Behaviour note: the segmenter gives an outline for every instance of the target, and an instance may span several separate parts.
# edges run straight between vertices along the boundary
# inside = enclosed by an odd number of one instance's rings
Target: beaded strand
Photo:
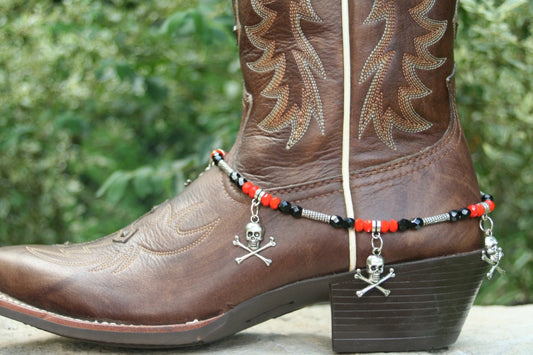
[[[495,207],[492,195],[481,193],[481,202],[473,204],[459,209],[455,209],[443,214],[423,218],[419,217],[410,219],[404,218],[397,220],[393,219],[389,220],[364,220],[360,218],[355,219],[336,215],[329,215],[324,213],[306,209],[298,205],[291,204],[289,201],[282,201],[281,199],[270,194],[248,181],[241,175],[230,167],[224,160],[225,152],[220,149],[212,151],[211,156],[213,163],[223,171],[235,185],[251,198],[256,200],[264,206],[292,216],[295,218],[304,218],[330,224],[332,226],[336,228],[355,229],[356,232],[363,232],[371,233],[375,232],[388,233],[401,232],[409,230],[418,230],[423,227],[434,224],[446,222],[455,222],[472,218],[480,217],[493,211]]]

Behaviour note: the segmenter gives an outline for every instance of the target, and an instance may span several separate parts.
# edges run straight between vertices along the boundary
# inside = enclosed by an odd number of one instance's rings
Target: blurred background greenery
[[[239,125],[241,102],[241,78],[234,36],[230,0],[164,0],[152,1],[130,0],[1,0],[0,5],[0,244],[82,242],[109,233],[129,223],[157,203],[178,193],[187,178],[194,178],[206,164],[209,151],[217,147],[231,147]],[[533,207],[533,39],[532,32],[533,6],[529,0],[462,0],[456,49],[458,105],[482,188],[494,195],[497,204],[495,233],[505,250],[503,266],[508,272],[483,285],[478,304],[518,304],[533,302],[533,234],[530,226]]]

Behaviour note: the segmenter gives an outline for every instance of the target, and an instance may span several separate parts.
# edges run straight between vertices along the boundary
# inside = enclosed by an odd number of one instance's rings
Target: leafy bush
[[[504,277],[498,277],[490,282],[485,282],[481,292],[480,302],[504,304],[533,302],[533,233],[529,226],[533,212],[533,104],[533,41],[531,22],[533,18],[532,4],[526,0],[461,0],[460,25],[456,55],[459,70],[458,83],[458,103],[464,126],[471,148],[481,187],[495,196],[497,207],[493,215],[495,222],[495,235],[503,246],[505,255],[502,263],[507,272]]]
[[[184,181],[200,172],[211,148],[230,147],[239,125],[241,84],[236,44],[232,33],[233,19],[229,0],[160,0],[151,2],[135,0],[47,0],[6,0],[0,3],[0,217],[0,244],[45,243],[89,240],[123,226],[155,204],[178,193]],[[483,285],[479,302],[509,304],[533,301],[533,237],[529,223],[532,215],[533,157],[533,78],[533,41],[531,32],[532,6],[527,0],[462,0],[456,56],[458,64],[458,104],[482,187],[496,197],[495,232],[506,253],[503,264],[507,274]]]
[[[177,193],[186,178],[200,169],[213,146],[228,146],[238,126],[241,86],[239,79],[235,40],[231,32],[233,21],[229,5],[216,1],[131,1],[10,1],[0,3],[0,219],[0,243],[54,242],[87,240],[124,225],[162,199]]]

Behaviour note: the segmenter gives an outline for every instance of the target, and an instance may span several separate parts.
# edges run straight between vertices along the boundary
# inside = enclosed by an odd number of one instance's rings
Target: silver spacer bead
[[[423,218],[422,219],[424,226],[440,223],[450,221],[450,215],[447,213],[437,215]]]
[[[265,191],[263,191],[263,190],[259,188],[256,192],[254,196],[254,200],[262,201],[261,200],[262,198],[265,193]]]
[[[219,161],[218,166],[225,174],[229,176],[233,171],[234,170],[230,167],[228,163],[227,164],[224,160],[220,160],[222,161]]]
[[[381,233],[381,220],[372,220],[372,234],[377,233]]]
[[[318,221],[320,222],[329,224],[329,223],[331,216],[320,212],[309,210],[304,208],[302,211],[302,217],[308,219]]]

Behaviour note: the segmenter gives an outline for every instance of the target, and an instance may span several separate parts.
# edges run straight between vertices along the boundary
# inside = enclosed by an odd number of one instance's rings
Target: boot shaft
[[[452,125],[454,103],[449,88],[453,83],[453,44],[457,6],[454,0],[439,1],[433,0],[367,0],[349,1],[349,21],[350,71],[348,76],[344,69],[342,19],[341,1],[282,0],[234,0],[241,65],[245,82],[244,91],[242,129],[234,147],[235,167],[266,187],[282,187],[306,182],[310,179],[328,179],[341,175],[341,143],[343,139],[344,81],[350,80],[350,171],[356,172],[417,154],[440,141]]]

